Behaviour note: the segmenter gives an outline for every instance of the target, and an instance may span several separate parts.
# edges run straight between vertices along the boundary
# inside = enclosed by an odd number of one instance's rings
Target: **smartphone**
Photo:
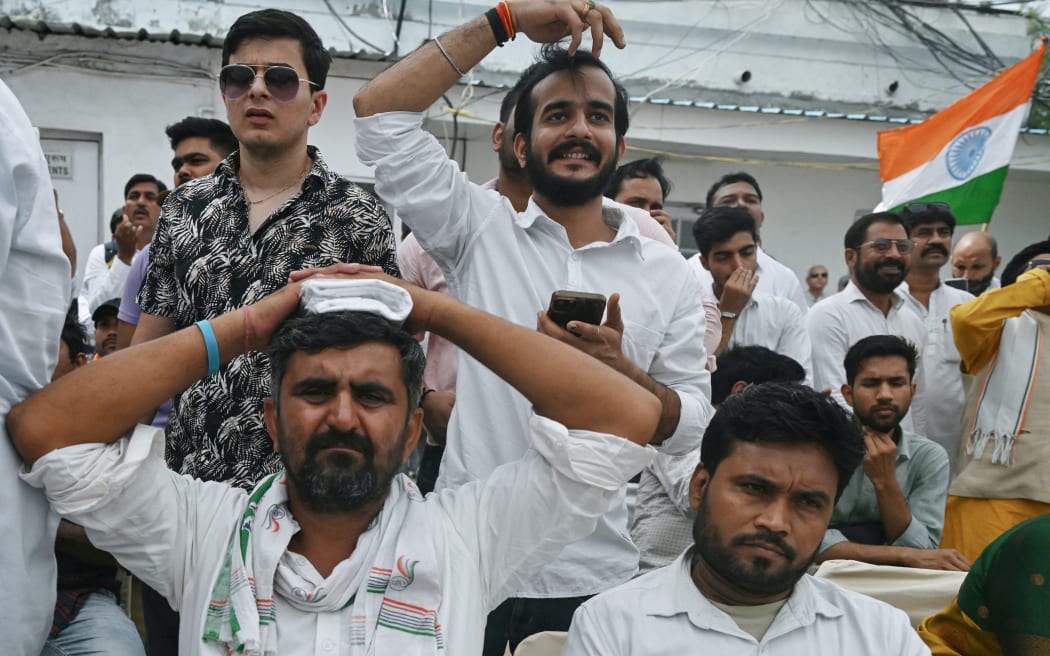
[[[944,281],[946,285],[958,289],[972,293],[969,287],[971,282],[965,278],[953,278]]]
[[[606,304],[606,298],[601,294],[562,290],[558,290],[552,294],[547,314],[549,318],[567,331],[567,324],[571,321],[578,321],[596,325],[601,323]]]

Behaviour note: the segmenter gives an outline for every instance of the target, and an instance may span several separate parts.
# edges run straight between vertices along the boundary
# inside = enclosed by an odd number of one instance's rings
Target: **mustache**
[[[903,261],[898,259],[891,259],[887,260],[884,260],[875,265],[875,270],[877,271],[886,268],[895,267],[899,268],[903,271],[905,267]]]
[[[762,531],[758,533],[736,537],[733,541],[733,545],[758,545],[769,548],[780,553],[788,560],[794,560],[797,554],[795,550],[788,545],[780,535],[769,531]]]
[[[923,249],[921,255],[924,256],[931,253],[937,252],[941,253],[947,257],[948,253],[946,249],[940,244],[932,244]]]
[[[564,143],[552,149],[548,159],[548,163],[564,156],[574,149],[579,149],[593,161],[601,161],[601,154],[595,146],[590,142],[579,140]]]
[[[333,430],[315,434],[307,443],[305,455],[307,459],[313,459],[320,451],[330,448],[348,448],[360,452],[366,462],[371,462],[374,457],[374,446],[369,438],[356,430],[344,431],[337,431]]]

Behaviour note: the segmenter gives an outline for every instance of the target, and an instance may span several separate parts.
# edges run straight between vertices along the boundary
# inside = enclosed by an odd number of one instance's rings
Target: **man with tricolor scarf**
[[[989,290],[974,300],[951,309],[951,321],[967,384],[967,405],[963,420],[964,453],[960,473],[949,489],[941,547],[956,549],[972,561],[1000,534],[1028,519],[1050,512],[1050,352],[1044,346],[1050,330],[1050,241],[1033,244],[1019,252],[1003,271],[1002,288]]]
[[[487,613],[571,542],[589,535],[621,486],[651,461],[654,451],[646,445],[659,422],[660,404],[652,394],[590,356],[548,337],[459,303],[450,296],[415,288],[386,276],[376,267],[341,264],[326,270],[293,273],[291,283],[262,301],[115,354],[54,383],[10,411],[7,428],[26,464],[25,481],[44,489],[56,512],[84,526],[94,546],[109,552],[180,611],[179,654],[479,654]],[[413,335],[424,329],[444,337],[491,369],[527,398],[535,410],[528,423],[533,445],[522,460],[498,468],[490,478],[424,498],[399,469],[415,447],[423,424],[419,405],[424,358]],[[251,494],[223,483],[203,482],[168,470],[160,453],[164,436],[154,429],[134,424],[146,411],[247,349],[268,349],[274,380],[264,409],[266,424],[285,469],[262,480]],[[135,379],[135,395],[110,383]]]

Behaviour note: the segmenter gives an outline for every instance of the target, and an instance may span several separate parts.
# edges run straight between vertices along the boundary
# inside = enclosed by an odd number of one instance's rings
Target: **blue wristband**
[[[200,331],[204,340],[207,352],[208,362],[208,376],[218,373],[220,367],[219,348],[215,334],[208,320],[201,320],[194,324]]]

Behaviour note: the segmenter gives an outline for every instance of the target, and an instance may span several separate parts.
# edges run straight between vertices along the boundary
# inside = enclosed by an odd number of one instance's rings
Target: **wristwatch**
[[[727,319],[734,320],[738,318],[738,313],[727,311],[721,311],[721,318]]]

